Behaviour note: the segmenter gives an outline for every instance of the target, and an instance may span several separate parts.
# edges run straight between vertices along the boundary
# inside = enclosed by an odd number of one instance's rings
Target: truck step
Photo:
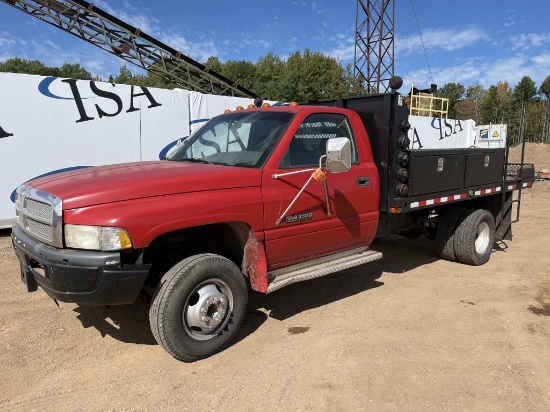
[[[268,273],[268,277],[270,282],[267,291],[268,294],[291,284],[319,277],[377,260],[383,258],[383,253],[362,248],[354,251],[337,254],[306,263],[293,266]]]

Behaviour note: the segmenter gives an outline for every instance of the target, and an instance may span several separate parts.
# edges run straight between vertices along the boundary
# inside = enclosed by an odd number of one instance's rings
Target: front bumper
[[[39,285],[51,298],[61,301],[87,305],[108,305],[125,304],[134,302],[143,287],[149,271],[150,265],[121,265],[120,252],[83,251],[53,248],[28,236],[17,224],[12,227],[12,243],[21,266],[21,279],[27,286],[29,292],[35,291]]]

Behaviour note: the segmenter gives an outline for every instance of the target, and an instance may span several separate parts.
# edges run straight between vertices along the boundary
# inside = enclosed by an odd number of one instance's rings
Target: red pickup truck
[[[178,360],[192,361],[206,357],[224,348],[238,331],[245,314],[249,288],[267,294],[292,283],[324,275],[382,258],[382,254],[369,248],[375,239],[393,233],[434,236],[441,257],[477,266],[487,261],[496,240],[511,237],[513,193],[534,182],[534,165],[509,165],[505,149],[410,150],[408,108],[396,86],[391,93],[280,107],[266,107],[238,110],[214,118],[177,148],[169,158],[159,161],[96,167],[39,178],[19,186],[16,199],[17,222],[12,229],[13,246],[20,261],[22,278],[30,292],[40,287],[55,300],[92,305],[132,304],[145,287],[153,290],[149,319],[156,341]]]

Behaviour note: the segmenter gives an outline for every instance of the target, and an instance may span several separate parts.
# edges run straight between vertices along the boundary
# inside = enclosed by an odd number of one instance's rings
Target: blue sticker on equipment
[[[483,139],[487,139],[489,136],[489,130],[487,129],[481,129],[480,132],[480,138]]]

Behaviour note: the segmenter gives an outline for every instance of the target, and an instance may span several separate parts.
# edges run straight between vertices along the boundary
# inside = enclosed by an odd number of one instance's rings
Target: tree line
[[[261,96],[272,100],[289,101],[302,101],[364,95],[368,93],[364,79],[355,77],[350,64],[343,66],[338,59],[307,49],[303,52],[297,51],[283,59],[271,53],[259,58],[258,63],[230,60],[223,62],[217,57],[210,57],[204,65]],[[449,99],[448,118],[461,120],[472,119],[478,124],[508,123],[508,134],[512,144],[520,143],[522,136],[529,142],[550,142],[550,74],[538,87],[529,76],[524,76],[514,88],[506,81],[500,81],[496,84],[485,88],[478,82],[466,87],[459,83],[447,83],[438,89],[437,96]],[[94,76],[78,64],[65,64],[59,68],[46,66],[38,60],[27,60],[19,58],[11,58],[0,64],[0,72],[22,73],[90,80],[104,80]],[[149,87],[174,88],[176,85],[149,72],[143,75],[132,73],[124,64],[118,74],[109,76],[108,82]]]
[[[473,119],[478,124],[504,123],[508,125],[508,135],[512,145],[521,142],[522,138],[529,142],[550,142],[550,75],[538,86],[529,76],[525,76],[512,88],[507,81],[500,81],[486,89],[478,82],[466,87],[458,83],[447,83],[437,91],[438,97],[444,97],[449,99],[449,118],[458,119]]]

